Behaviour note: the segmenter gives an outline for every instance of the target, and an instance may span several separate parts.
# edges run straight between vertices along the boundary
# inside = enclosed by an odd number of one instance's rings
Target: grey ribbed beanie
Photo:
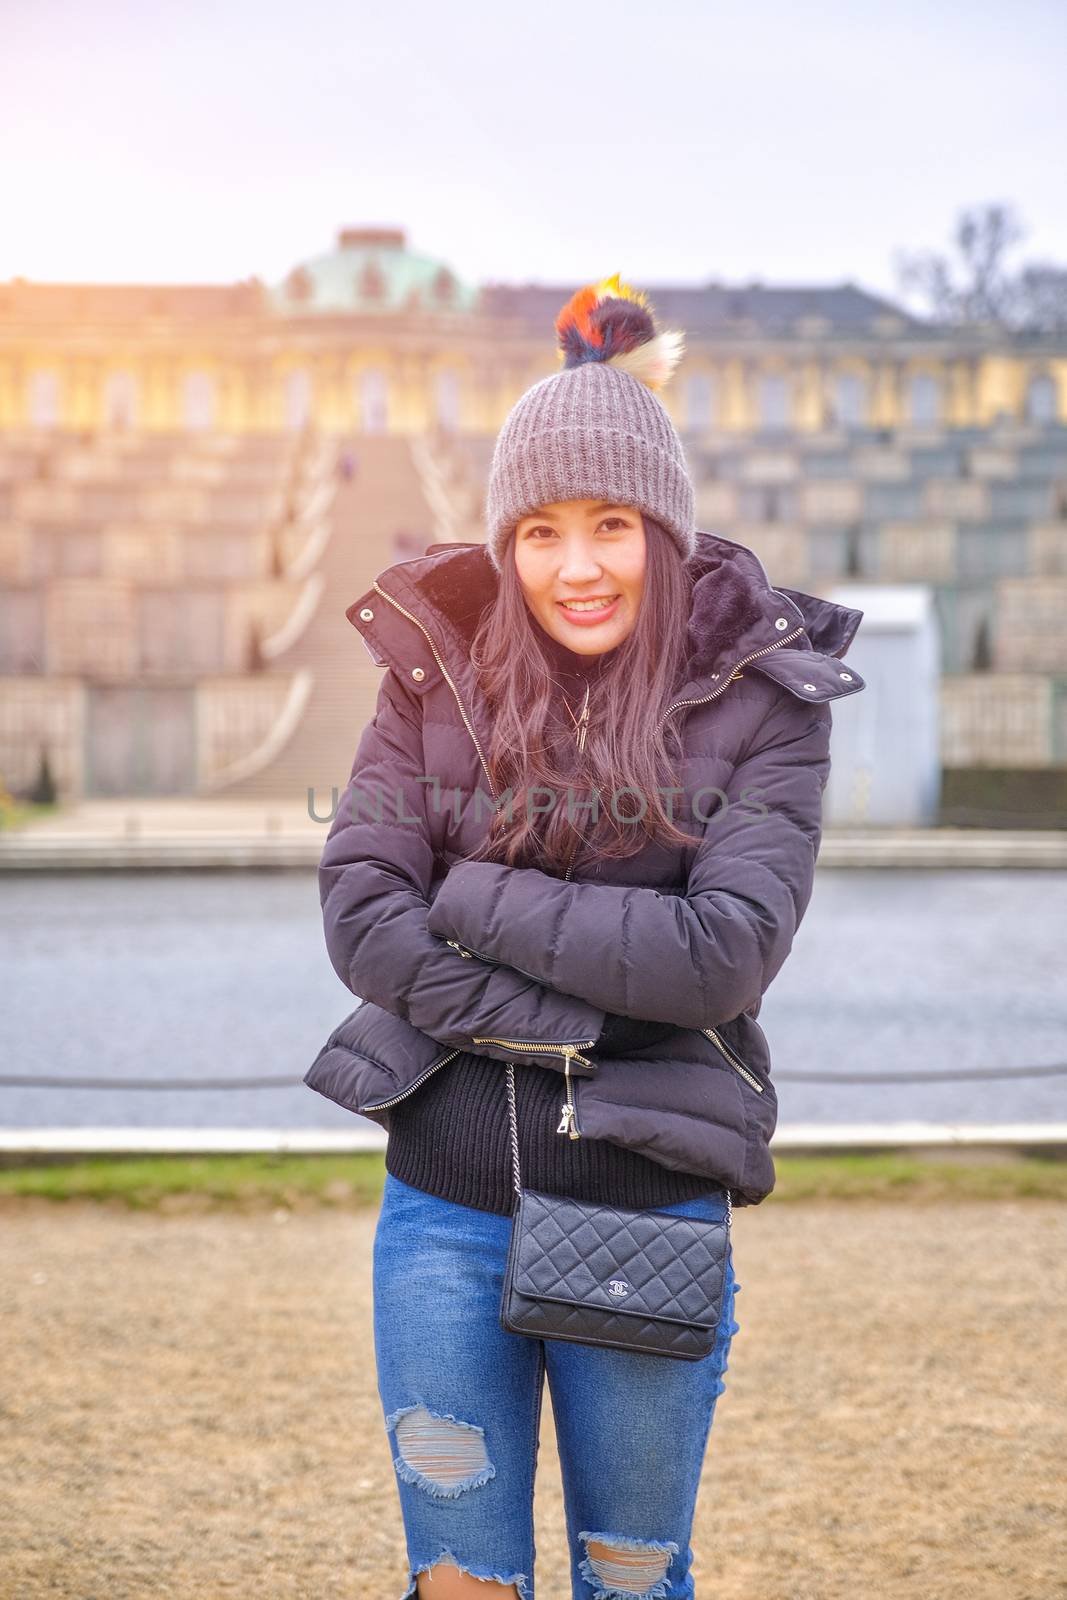
[[[556,325],[569,364],[563,370],[534,384],[512,408],[495,442],[486,495],[487,550],[498,572],[509,537],[520,519],[543,505],[575,499],[603,499],[633,506],[658,521],[673,538],[684,561],[696,550],[694,492],[681,442],[668,414],[649,386],[649,373],[658,384],[672,371],[680,353],[680,334],[657,334],[642,297],[624,298],[602,292],[590,315],[587,304],[578,323],[565,320],[585,289],[563,311]]]

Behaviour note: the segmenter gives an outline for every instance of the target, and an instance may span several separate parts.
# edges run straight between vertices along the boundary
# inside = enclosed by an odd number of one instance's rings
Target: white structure
[[[829,825],[930,826],[936,822],[940,796],[940,657],[938,627],[932,592],[926,585],[880,585],[842,584],[827,592],[830,600],[860,609],[864,616],[847,657],[862,675],[867,687],[854,697],[833,702],[832,768],[824,802],[824,822]]]

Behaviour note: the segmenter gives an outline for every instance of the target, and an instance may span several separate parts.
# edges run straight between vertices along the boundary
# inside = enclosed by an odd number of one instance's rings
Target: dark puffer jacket
[[[500,1060],[532,1060],[561,1069],[574,1110],[568,1135],[613,1141],[677,1171],[703,1175],[732,1189],[735,1204],[759,1204],[775,1186],[769,1143],[778,1116],[767,1043],[756,1019],[766,990],[784,963],[811,896],[829,763],[830,701],[866,687],[858,672],[841,665],[863,613],[792,589],[774,589],[754,551],[723,537],[699,532],[697,554],[685,567],[692,581],[685,668],[665,715],[682,718],[684,794],[672,815],[694,837],[691,848],[648,844],[628,861],[577,863],[571,878],[464,859],[485,835],[496,795],[489,778],[490,710],[469,660],[469,641],[498,581],[481,544],[434,545],[423,557],[392,565],[346,611],[384,674],[375,718],[362,734],[350,778],[325,843],[318,874],[327,948],[337,974],[364,1002],[335,1029],[304,1078],[311,1088],[389,1128],[389,1109],[463,1049]],[[593,1050],[608,1012],[673,1025],[660,1044],[617,1057]]]

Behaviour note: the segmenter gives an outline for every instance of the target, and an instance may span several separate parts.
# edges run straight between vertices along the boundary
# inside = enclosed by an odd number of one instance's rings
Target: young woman
[[[756,1021],[763,994],[785,959],[812,892],[829,758],[830,700],[865,686],[840,664],[862,613],[771,584],[751,549],[694,528],[693,491],[679,438],[655,393],[680,357],[681,335],[657,332],[646,299],[613,278],[579,292],[556,321],[564,368],[523,395],[499,434],[489,477],[486,544],[441,545],[386,570],[347,613],[386,675],[321,859],[320,884],[329,957],[362,1004],[331,1036],[306,1078],[311,1087],[388,1128],[385,1189],[373,1248],[377,1376],[406,1535],[410,1579],[403,1600],[534,1600],[533,1494],[544,1380],[550,1385],[565,1494],[572,1594],[585,1600],[683,1600],[694,1595],[689,1542],[702,1463],[736,1323],[731,1250],[716,1344],[693,1362],[508,1332],[499,1316],[514,1197],[504,1063],[514,1063],[523,1186],[544,1192],[716,1220],[763,1200],[775,1184],[769,1142],[777,1116],[766,1041]]]

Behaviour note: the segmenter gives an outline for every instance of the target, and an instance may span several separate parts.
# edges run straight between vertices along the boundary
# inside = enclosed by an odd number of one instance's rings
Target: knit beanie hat
[[[619,274],[578,290],[555,320],[561,371],[534,384],[512,408],[496,440],[486,491],[487,551],[498,573],[509,537],[520,520],[544,505],[576,499],[606,500],[635,507],[661,523],[686,561],[696,550],[694,493],[681,442],[668,414],[653,392],[671,377],[684,350],[684,335],[676,330],[658,332],[646,296],[620,281]]]

